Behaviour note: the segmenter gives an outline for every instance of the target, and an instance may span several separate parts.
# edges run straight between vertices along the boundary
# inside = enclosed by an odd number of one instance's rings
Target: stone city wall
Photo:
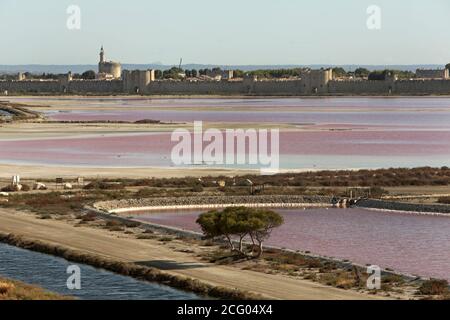
[[[13,93],[57,93],[62,91],[61,84],[60,82],[55,80],[43,81],[34,81],[28,80],[30,81],[0,81],[0,93],[7,91]]]
[[[67,88],[67,93],[77,93],[81,94],[86,93],[98,93],[102,94],[115,93],[123,93],[123,80],[100,81],[102,80],[84,80],[86,81],[78,80],[70,81]]]
[[[393,94],[402,94],[406,95],[411,94],[421,94],[425,95],[429,94],[444,95],[450,95],[450,80],[439,80],[399,80],[395,82]]]
[[[216,94],[221,95],[274,95],[297,96],[306,95],[310,96],[321,95],[450,95],[450,80],[408,80],[386,81],[349,81],[332,80],[321,83],[311,82],[306,79],[290,80],[260,80],[247,79],[241,81],[153,81],[139,77],[129,77],[125,80],[74,80],[70,81],[66,79],[42,81],[31,80],[19,81],[0,81],[0,95],[6,91],[10,94],[19,93],[28,93],[55,94],[59,93],[88,94],[127,94],[196,95]]]
[[[393,87],[392,82],[386,81],[349,81],[341,81],[333,80],[328,83],[328,93],[332,95],[337,94],[344,95],[342,94],[347,94],[354,95],[352,94],[381,95],[389,95],[389,89]]]
[[[244,89],[242,82],[214,81],[198,81],[194,82],[186,81],[155,81],[151,82],[147,88],[146,93],[151,94],[245,94],[247,93]]]

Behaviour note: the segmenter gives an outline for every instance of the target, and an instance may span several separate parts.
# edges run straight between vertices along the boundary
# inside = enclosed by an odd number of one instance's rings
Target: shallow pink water
[[[11,99],[12,101],[51,105],[50,118],[65,120],[137,120],[148,118],[165,121],[188,122],[185,129],[192,129],[191,122],[195,120],[227,122],[290,123],[301,124],[309,131],[299,132],[282,132],[280,136],[280,160],[282,169],[300,169],[307,168],[326,169],[435,166],[450,166],[450,98],[361,98],[332,98],[310,99],[295,98],[283,99],[268,98],[254,99],[175,99],[73,98],[23,97]],[[0,136],[0,163],[32,163],[70,165],[131,167],[136,166],[171,166],[170,153],[175,143],[170,142],[170,135],[166,133],[137,135],[103,136],[84,138],[53,139],[26,141],[2,141]],[[63,107],[76,107],[69,113],[58,112]],[[81,106],[87,110],[77,110]]]
[[[278,210],[283,216],[285,220],[284,225],[274,231],[266,244],[296,250],[309,251],[316,254],[348,260],[361,264],[373,264],[411,274],[450,280],[450,217],[441,217],[370,211],[362,209],[313,209],[309,210]],[[195,221],[199,212],[168,212],[159,214],[140,215],[136,216],[139,220],[196,231],[201,231]]]
[[[54,109],[47,114],[53,120],[75,120],[79,121],[98,120],[109,120],[132,121],[144,119],[152,119],[164,121],[189,122],[195,121],[232,122],[308,123],[319,124],[337,123],[351,125],[386,125],[402,126],[406,128],[418,127],[450,128],[450,97],[424,97],[374,98],[367,97],[294,98],[229,99],[152,99],[144,98],[140,99],[114,98],[55,98],[23,97],[21,98],[11,98],[12,101],[19,102],[50,104]],[[73,110],[69,112],[60,113],[58,106],[88,107],[84,110]],[[115,110],[108,110],[109,107],[118,108]],[[194,110],[200,106],[203,110]],[[105,110],[96,110],[96,108],[105,108]]]
[[[317,132],[280,132],[280,139],[281,168],[313,168],[378,167],[436,165],[441,166],[450,164],[450,131],[321,131]],[[11,161],[16,162],[75,165],[125,166],[171,166],[170,152],[177,142],[172,142],[170,133],[149,134],[117,136],[11,141],[0,141],[0,159],[4,162]]]
[[[145,119],[152,119],[167,122],[191,122],[195,121],[216,122],[246,122],[269,123],[313,124],[334,123],[352,125],[390,125],[414,127],[430,127],[447,128],[450,121],[450,112],[437,112],[422,114],[419,116],[417,112],[345,112],[319,112],[287,111],[281,112],[273,110],[269,111],[208,111],[152,110],[124,110],[122,111],[106,111],[102,112],[94,111],[73,111],[69,113],[54,113],[49,115],[50,119],[61,121],[97,121],[101,120],[120,121],[135,121]]]

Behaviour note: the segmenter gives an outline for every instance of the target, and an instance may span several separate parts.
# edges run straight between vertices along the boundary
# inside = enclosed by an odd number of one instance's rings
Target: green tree
[[[258,78],[283,78],[296,77],[300,76],[301,70],[302,69],[296,68],[292,69],[266,69],[256,70],[248,72],[249,75],[258,76]]]
[[[368,69],[364,68],[357,68],[354,73],[356,77],[367,77],[369,75],[370,71]]]
[[[244,256],[249,257],[254,256],[255,247],[257,250],[255,258],[259,258],[263,252],[263,243],[270,235],[273,229],[283,224],[283,218],[277,213],[270,210],[256,209],[241,207],[230,207],[220,211],[211,211],[200,215],[197,221],[206,237],[211,239],[224,236],[227,240],[232,252],[236,252]],[[250,238],[253,244],[251,252],[245,252],[243,242],[246,237]],[[236,248],[232,238],[237,238],[240,247]]]
[[[450,69],[450,63],[448,63],[445,67],[446,69]]]
[[[236,69],[238,70],[234,70],[234,77],[239,78],[243,78],[244,76],[244,72],[242,70]]]
[[[160,70],[155,70],[155,78],[158,79],[162,79],[163,77],[163,72]]]
[[[85,80],[92,80],[96,78],[96,74],[95,71],[91,70],[89,70],[82,73],[81,78]]]
[[[176,67],[172,67],[171,69],[163,71],[163,78],[166,79],[174,79],[176,80],[182,78],[180,75],[181,74],[184,72],[183,69]]]
[[[335,67],[337,68],[333,68],[333,72],[336,78],[337,77],[342,77],[347,75],[347,72],[341,67]]]

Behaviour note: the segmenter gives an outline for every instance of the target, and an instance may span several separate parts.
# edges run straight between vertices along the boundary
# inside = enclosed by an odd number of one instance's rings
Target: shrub
[[[373,187],[370,189],[371,197],[374,198],[380,198],[385,195],[389,194],[389,191],[386,190],[380,187]]]
[[[106,226],[108,227],[112,227],[123,226],[123,223],[117,220],[110,220],[106,222]]]
[[[155,196],[160,194],[161,189],[157,189],[143,188],[144,189],[140,189],[136,194],[136,197],[139,198],[146,198]]]
[[[141,119],[143,120],[138,120],[134,122],[137,124],[159,124],[162,122],[158,120],[148,119]]]
[[[448,281],[444,280],[432,279],[431,280],[425,281],[418,290],[418,293],[424,295],[444,295],[449,293],[449,285]]]
[[[327,285],[343,289],[350,289],[356,286],[357,286],[357,282],[355,278],[352,274],[344,272],[336,272],[332,273],[328,273],[320,276],[320,281],[326,284]]]
[[[109,231],[121,232],[124,231],[124,228],[120,226],[112,226],[114,227],[109,227]]]
[[[119,183],[113,183],[102,181],[94,181],[83,187],[86,190],[96,190],[94,189],[101,190],[119,190],[124,189],[124,188],[123,184]]]
[[[445,204],[450,204],[450,197],[441,197],[438,199],[438,203]]]
[[[138,234],[136,238],[140,240],[149,240],[154,239],[157,237],[151,234]]]
[[[203,186],[200,184],[195,184],[191,189],[192,192],[203,192],[204,190]]]
[[[15,286],[13,284],[4,282],[0,282],[0,295],[5,295],[9,292],[15,289]]]
[[[13,186],[5,186],[7,187],[3,187],[0,191],[3,192],[12,192],[16,191],[11,187]]]
[[[91,222],[96,220],[96,215],[93,213],[88,213],[86,214],[82,216],[81,215],[81,220],[84,222]]]
[[[127,221],[123,223],[126,227],[131,228],[137,228],[141,226],[141,223],[136,221]]]

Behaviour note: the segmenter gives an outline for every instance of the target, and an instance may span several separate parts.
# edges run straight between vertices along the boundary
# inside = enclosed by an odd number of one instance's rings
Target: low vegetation
[[[0,300],[67,300],[71,298],[58,295],[54,293],[48,292],[43,289],[39,287],[30,285],[17,281],[10,280],[8,279],[0,278]]]
[[[47,214],[59,216],[72,214],[77,215],[84,212],[84,206],[97,201],[106,200],[113,200],[126,198],[130,196],[130,193],[124,190],[91,190],[88,192],[79,191],[61,192],[33,193],[26,194],[20,193],[10,195],[7,203],[2,203],[0,206],[14,208],[20,210],[26,210],[41,214]]]
[[[450,204],[450,197],[441,197],[438,199],[438,203],[445,204]]]
[[[10,193],[7,204],[2,202],[1,206],[32,211],[38,214],[39,219],[63,219],[83,225],[103,228],[113,232],[134,233],[138,239],[160,241],[161,245],[174,246],[181,242],[186,243],[192,240],[184,238],[180,241],[177,235],[146,231],[141,231],[139,223],[110,220],[106,221],[100,220],[95,214],[85,210],[84,206],[99,201],[122,199],[176,197],[191,197],[209,195],[249,195],[248,179],[256,185],[263,186],[263,194],[278,194],[289,195],[310,194],[339,195],[345,188],[371,186],[371,196],[377,198],[387,194],[384,187],[401,186],[448,185],[450,181],[450,169],[446,167],[440,168],[428,168],[348,171],[330,171],[281,174],[273,176],[215,177],[196,178],[95,180],[91,182],[81,190],[38,193]],[[244,208],[230,208],[222,211],[212,211],[201,216],[198,221],[208,240],[195,242],[205,251],[199,255],[211,262],[221,264],[231,264],[244,269],[303,278],[339,288],[364,290],[366,278],[361,270],[353,268],[350,264],[344,265],[317,258],[311,258],[307,254],[291,253],[280,250],[266,249],[263,255],[263,242],[273,229],[284,222],[270,211]],[[8,239],[14,244],[30,245],[30,249],[62,256],[81,263],[86,263],[120,273],[154,281],[162,282],[178,288],[196,292],[202,295],[225,298],[239,298],[252,296],[241,292],[236,292],[221,288],[217,289],[190,279],[180,279],[147,267],[107,260],[58,247],[39,243],[35,244],[19,239]],[[439,280],[430,280],[414,287],[419,295],[425,296],[448,297],[448,285]],[[383,277],[382,288],[386,294],[401,289],[405,281],[401,276],[389,275]],[[449,197],[441,197],[438,202],[449,204]],[[227,239],[228,241],[212,242],[212,238]]]
[[[386,273],[381,276],[381,291],[372,291],[367,289],[367,283],[368,275],[365,268],[355,266],[350,263],[329,260],[318,257],[314,257],[298,252],[289,252],[278,249],[268,249],[260,260],[243,260],[228,252],[223,248],[219,248],[208,253],[204,258],[211,263],[240,267],[244,270],[250,270],[270,274],[282,274],[286,276],[303,279],[342,289],[351,290],[355,290],[373,294],[379,293],[385,296],[400,296],[404,298],[408,295],[408,291],[418,290],[421,281],[406,281],[404,277],[400,275]]]
[[[249,187],[248,180],[251,180],[254,185],[263,185],[281,187],[387,187],[414,186],[445,186],[450,185],[450,168],[446,167],[439,168],[424,167],[411,169],[405,168],[398,168],[371,170],[361,170],[357,171],[345,170],[327,170],[315,172],[286,173],[268,176],[260,175],[248,175],[236,177],[223,176],[221,177],[205,177],[200,179],[194,177],[178,178],[127,179],[119,180],[126,187],[136,186],[143,187],[168,188],[192,188],[200,183],[204,188],[213,187],[218,187],[218,181],[223,181],[227,187]]]
[[[88,190],[119,190],[124,189],[124,187],[121,183],[117,183],[101,181],[94,181],[90,183],[83,187],[83,189]]]
[[[441,296],[450,296],[450,292],[449,285],[448,281],[444,280],[432,279],[431,280],[425,281],[418,290],[418,293],[422,295]]]

